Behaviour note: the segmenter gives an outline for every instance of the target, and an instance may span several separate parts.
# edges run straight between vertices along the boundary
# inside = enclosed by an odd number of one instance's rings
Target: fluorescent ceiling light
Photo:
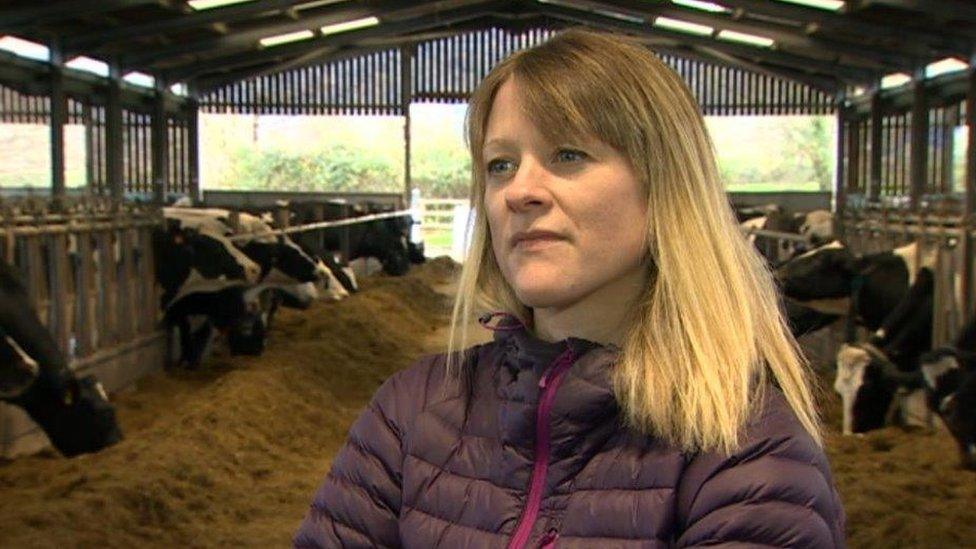
[[[633,23],[641,24],[645,21],[643,17],[629,15],[615,11],[600,9],[593,9],[594,13],[612,18]]]
[[[820,9],[831,11],[837,11],[844,7],[845,3],[843,0],[779,0],[777,1],[802,5],[805,6]]]
[[[722,13],[731,11],[731,10],[723,6],[709,2],[698,0],[670,0],[675,4],[714,13]]]
[[[656,18],[653,25],[677,31],[700,35],[710,35],[715,30],[711,27],[670,18],[661,16]]]
[[[177,95],[183,96],[187,96],[188,92],[187,87],[185,83],[177,83],[170,86],[170,91]]]
[[[323,35],[339,33],[367,27],[374,26],[380,23],[379,19],[375,17],[367,17],[346,22],[329,25],[321,27],[321,32]]]
[[[299,11],[341,2],[346,0],[315,0],[309,2],[297,5],[293,7],[294,10]]]
[[[50,52],[48,48],[41,44],[7,35],[0,38],[0,49],[6,50],[21,56],[43,61],[50,61]]]
[[[718,38],[726,40],[740,42],[765,47],[769,47],[775,44],[773,40],[765,37],[744,33],[728,30],[723,30],[718,34]]]
[[[881,81],[881,89],[886,89],[901,86],[911,81],[912,79],[910,75],[905,73],[893,73],[883,77]]]
[[[267,37],[259,40],[260,45],[266,47],[312,38],[314,35],[313,31],[308,30],[294,32]]]
[[[949,57],[929,64],[925,69],[925,77],[930,78],[942,74],[967,69],[969,65],[957,59]]]
[[[77,56],[65,64],[66,67],[81,71],[89,72],[104,77],[108,77],[109,73],[109,68],[106,62],[84,56]]]
[[[192,8],[196,10],[203,10],[217,8],[240,3],[250,2],[254,0],[190,0],[186,3]]]
[[[152,88],[155,84],[155,79],[151,76],[137,71],[133,71],[126,74],[123,78],[124,81],[137,85]]]

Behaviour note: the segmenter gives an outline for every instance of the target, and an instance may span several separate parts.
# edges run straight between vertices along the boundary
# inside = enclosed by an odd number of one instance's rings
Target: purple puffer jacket
[[[685,454],[659,441],[622,428],[607,374],[617,353],[578,338],[550,344],[534,338],[521,328],[497,332],[494,342],[474,348],[469,358],[477,361],[470,389],[445,388],[445,356],[428,357],[387,380],[353,426],[293,540],[295,547],[524,548],[638,548],[724,545],[827,548],[844,546],[844,515],[824,453],[803,430],[780,392],[770,387],[760,413],[751,421],[740,450],[730,457],[713,453]]]

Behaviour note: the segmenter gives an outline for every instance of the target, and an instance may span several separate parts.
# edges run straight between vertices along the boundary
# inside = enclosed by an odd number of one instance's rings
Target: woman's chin
[[[571,299],[565,287],[551,286],[545,286],[535,284],[516,288],[516,294],[520,302],[524,305],[533,309],[561,307],[566,305]]]

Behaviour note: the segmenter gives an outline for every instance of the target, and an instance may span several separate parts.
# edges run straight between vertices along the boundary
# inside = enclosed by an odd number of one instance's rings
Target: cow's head
[[[238,279],[255,282],[260,272],[260,267],[242,253],[224,236],[211,231],[181,226],[180,220],[167,220],[166,232],[154,234],[154,244],[157,254],[158,262],[165,266],[197,270],[205,278],[218,278],[223,276],[229,279]]]
[[[283,283],[292,282],[303,283],[316,281],[324,274],[319,272],[316,261],[286,236],[282,235],[274,239],[264,239],[249,241],[242,246],[243,252],[261,266],[262,272],[262,281]]]
[[[837,241],[807,252],[794,258],[777,268],[776,276],[786,296],[800,301],[844,297],[850,295],[852,288],[852,283],[857,267],[857,259]]]
[[[924,355],[921,360],[921,368],[928,394],[928,402],[931,409],[938,413],[958,444],[962,466],[969,469],[976,469],[976,370],[965,366],[968,361],[967,353],[950,348],[941,348]]]
[[[3,399],[22,408],[44,431],[57,450],[66,457],[73,457],[79,454],[97,452],[120,441],[122,434],[117,422],[114,408],[108,401],[107,396],[101,385],[92,375],[78,379],[70,375],[54,376],[41,373],[25,391],[15,397]]]
[[[888,375],[890,368],[884,364],[884,360],[862,346],[843,344],[837,354],[837,369],[834,386],[835,391],[841,396],[843,408],[843,434],[848,435],[882,428],[898,383]]]

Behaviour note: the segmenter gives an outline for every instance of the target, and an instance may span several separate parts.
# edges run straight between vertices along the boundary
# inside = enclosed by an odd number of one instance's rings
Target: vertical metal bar
[[[976,302],[974,295],[974,253],[973,230],[976,223],[976,68],[971,65],[967,75],[967,90],[964,107],[965,111],[965,124],[967,128],[967,138],[965,154],[966,161],[964,183],[963,236],[961,242],[964,246],[962,257],[962,262],[964,266],[962,283],[964,300],[964,318],[967,323],[974,318],[974,306]]]
[[[54,233],[49,235],[48,243],[49,285],[48,291],[50,306],[50,313],[48,321],[48,326],[61,351],[69,357],[69,339],[71,332],[71,326],[70,303],[68,299],[70,280],[68,258],[68,238],[66,233]]]
[[[123,171],[124,154],[123,149],[124,143],[122,121],[121,92],[121,78],[120,71],[117,65],[113,63],[110,67],[107,98],[107,106],[105,110],[106,140],[105,147],[106,151],[107,179],[112,199],[117,203],[121,202],[124,194]]]
[[[847,134],[845,124],[845,101],[843,93],[838,94],[836,113],[837,140],[836,145],[836,158],[837,166],[835,174],[834,189],[834,199],[833,208],[834,218],[839,221],[843,220],[842,214],[846,207],[846,201],[847,189],[845,185],[845,171],[849,169],[849,165],[845,160],[847,148],[846,145]],[[843,232],[843,223],[838,223],[838,224]]]
[[[92,291],[93,289],[95,267],[93,258],[92,235],[87,229],[74,234],[77,240],[78,268],[75,272],[75,290],[76,298],[75,321],[75,330],[78,347],[77,353],[79,357],[87,356],[92,353],[95,344],[93,339],[95,323]]]
[[[153,107],[153,112],[151,121],[152,133],[152,184],[153,202],[158,205],[164,204],[167,192],[168,158],[167,152],[169,147],[167,127],[167,117],[164,100],[165,87],[157,86]]]
[[[401,108],[404,118],[404,197],[405,203],[410,203],[412,192],[411,163],[411,118],[410,113],[411,95],[410,91],[411,87],[411,67],[414,55],[413,48],[408,46],[401,49]]]
[[[882,194],[881,163],[882,144],[881,146],[882,126],[883,122],[879,90],[872,91],[871,99],[870,122],[870,142],[871,146],[870,151],[870,160],[869,181],[868,188],[866,193],[869,200],[874,201]]]
[[[912,87],[913,100],[911,114],[912,118],[911,135],[911,186],[910,190],[911,208],[916,211],[920,205],[920,199],[924,191],[924,186],[926,171],[927,150],[928,118],[923,78],[916,74]]]
[[[194,204],[198,203],[200,199],[199,162],[199,123],[198,116],[199,112],[198,105],[194,97],[189,104],[188,118],[186,122],[186,140],[185,144],[186,151],[183,157],[186,161],[186,169],[188,176],[187,180],[189,193]]]
[[[51,180],[51,189],[52,205],[56,210],[60,210],[66,193],[65,179],[64,130],[67,117],[67,99],[65,92],[63,57],[60,41],[56,39],[49,42],[50,62],[50,114],[49,118],[50,130]]]

